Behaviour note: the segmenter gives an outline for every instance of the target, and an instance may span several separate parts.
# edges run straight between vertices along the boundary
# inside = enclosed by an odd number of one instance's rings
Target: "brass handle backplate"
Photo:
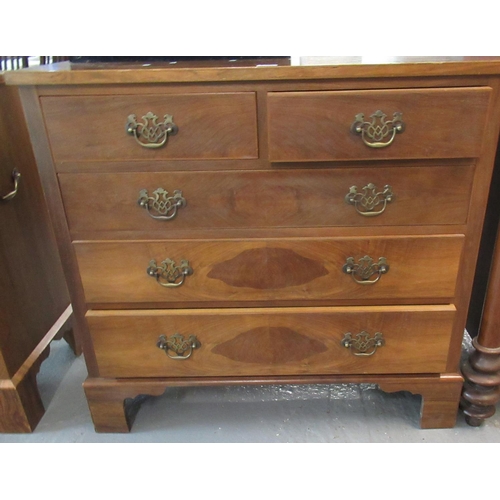
[[[388,204],[394,200],[394,195],[391,186],[385,185],[383,191],[379,192],[374,184],[370,183],[363,187],[361,192],[358,192],[357,186],[352,186],[345,197],[345,201],[349,204],[353,205],[358,213],[359,214],[366,217],[373,217],[382,214],[385,210]]]
[[[186,200],[182,195],[182,191],[176,190],[173,192],[173,196],[168,196],[168,192],[162,188],[159,188],[152,192],[153,197],[148,195],[148,190],[144,189],[140,191],[139,195],[138,204],[147,210],[149,216],[157,220],[171,220],[176,216],[178,208],[186,207]]]
[[[352,132],[360,135],[365,145],[372,148],[382,148],[387,147],[392,144],[395,138],[396,134],[404,132],[405,125],[402,120],[402,112],[395,112],[393,115],[393,120],[387,121],[387,115],[379,110],[370,115],[371,121],[365,121],[364,114],[360,113],[355,116],[355,120],[351,127]]]
[[[378,332],[372,338],[367,332],[363,331],[353,339],[351,333],[346,333],[340,343],[346,348],[350,348],[355,356],[371,356],[376,353],[377,348],[385,345],[385,341],[382,333]]]
[[[138,122],[134,114],[129,115],[126,127],[126,132],[133,135],[138,144],[145,148],[154,149],[163,147],[167,142],[169,136],[174,135],[178,132],[178,128],[173,121],[172,115],[164,114],[163,122],[157,123],[158,116],[149,111],[147,114],[142,117],[142,122]]]
[[[3,201],[9,201],[13,199],[17,194],[18,193],[19,183],[21,176],[20,172],[16,169],[15,168],[12,172],[12,178],[14,185],[14,189],[10,192],[0,198]]]
[[[368,256],[365,256],[356,263],[353,257],[347,258],[346,263],[343,267],[343,272],[351,275],[355,282],[362,285],[371,285],[376,283],[380,280],[381,276],[389,271],[389,265],[384,257],[380,257],[378,262],[374,262],[372,258]],[[376,275],[376,279],[370,279],[375,275]]]
[[[179,267],[172,259],[166,259],[158,266],[155,260],[150,261],[149,267],[147,269],[147,274],[152,277],[154,277],[161,286],[169,288],[178,287],[184,283],[186,276],[193,274],[193,269],[189,266],[189,262],[181,259]]]
[[[168,357],[175,360],[185,360],[191,357],[193,350],[201,347],[201,343],[197,340],[196,336],[192,335],[186,340],[183,335],[176,333],[168,338],[164,335],[161,335],[157,343],[157,347],[165,351]],[[175,355],[169,354],[171,350]]]

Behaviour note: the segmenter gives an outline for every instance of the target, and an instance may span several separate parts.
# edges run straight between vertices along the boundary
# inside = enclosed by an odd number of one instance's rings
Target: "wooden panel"
[[[13,190],[12,172],[15,167],[21,174],[17,195],[10,201],[0,201],[0,348],[4,361],[0,366],[4,364],[10,377],[14,375],[69,304],[69,297],[58,253],[29,138],[17,89],[0,85],[0,197]]]
[[[407,167],[330,169],[291,169],[275,171],[229,172],[169,172],[109,174],[59,174],[66,212],[71,232],[132,231],[166,231],[180,229],[301,227],[460,224],[466,223],[474,169],[472,166],[424,167]],[[170,198],[175,190],[180,190],[188,205],[178,210],[174,219],[161,221],[153,219],[137,203],[140,191],[147,188],[149,197],[154,197],[153,192],[159,188],[168,190]],[[345,198],[353,185],[360,194],[370,182],[376,186],[376,192],[383,192],[385,185],[390,185],[394,194],[393,200],[381,216],[369,217],[360,215],[354,206],[346,203]],[[381,202],[372,211],[380,211],[384,207]],[[443,179],[453,179],[453,182],[443,183]],[[153,209],[151,215],[159,215]]]
[[[89,312],[87,316],[96,352],[100,377],[149,377],[283,375],[316,374],[433,373],[442,371],[445,367],[455,308],[450,306],[355,308],[297,308],[170,311]],[[194,334],[201,344],[187,360],[172,360],[156,344],[161,334],[168,337],[179,332],[185,339]],[[340,344],[347,331],[354,337],[363,330],[372,335],[381,332],[386,343],[371,356],[356,356],[353,351]]]
[[[55,161],[63,161],[72,159],[85,160],[145,160],[186,159],[252,158],[258,157],[255,93],[250,93],[166,95],[46,97],[40,98]],[[166,114],[171,115],[179,130],[176,135],[169,137],[167,144],[159,149],[147,149],[138,144],[132,135],[127,134],[126,127],[129,115],[134,114],[139,122],[149,111],[158,116],[160,122]]]
[[[288,92],[268,94],[269,158],[272,162],[370,159],[441,158],[476,157],[480,155],[491,89],[479,88],[387,90],[323,92]],[[363,112],[365,121],[371,121],[371,115],[379,110],[386,114],[388,120],[392,120],[394,112],[400,112],[405,126],[404,132],[397,135],[390,146],[376,149],[365,146],[360,135],[350,131],[357,115]]]
[[[454,295],[464,236],[349,238],[251,240],[225,240],[203,241],[198,240],[125,242],[78,242],[74,243],[87,302],[96,303],[147,303],[169,304],[195,302],[210,304],[256,301],[264,304],[273,300],[299,301],[304,300],[319,300],[340,301],[348,299],[363,301],[373,299],[387,299],[394,303],[403,298],[421,299],[438,298],[449,301]],[[357,261],[368,254],[377,263],[380,257],[385,257],[391,269],[374,285],[360,285],[341,270],[351,256]],[[194,274],[186,277],[183,285],[176,288],[163,288],[146,271],[153,258],[158,264],[167,258],[175,261],[178,266],[182,260],[188,260]]]
[[[197,61],[190,66],[163,66],[156,64],[146,67],[134,65],[90,66],[76,68],[69,63],[61,63],[45,67],[34,67],[21,71],[5,72],[5,80],[12,85],[87,85],[91,86],[102,85],[177,83],[222,82],[273,81],[290,81],[305,82],[311,85],[317,80],[336,80],[345,85],[346,80],[355,79],[360,82],[370,79],[400,78],[399,84],[404,85],[405,79],[413,77],[424,77],[428,79],[432,77],[470,75],[476,77],[480,75],[495,75],[500,72],[498,56],[393,56],[383,56],[374,61],[371,57],[363,63],[352,64],[352,56],[345,56],[343,61],[337,56],[333,56],[327,65],[302,65],[292,66],[247,66],[247,61],[243,62],[244,67],[236,67],[238,63],[230,62],[229,67],[218,62],[211,67],[205,67]]]

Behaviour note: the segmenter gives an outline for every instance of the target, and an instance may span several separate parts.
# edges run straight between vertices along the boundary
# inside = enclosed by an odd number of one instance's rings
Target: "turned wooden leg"
[[[460,406],[465,415],[466,422],[472,426],[479,426],[488,418],[495,414],[495,406],[500,400],[500,267],[500,232],[498,230],[493,256],[479,332],[473,343],[474,350],[462,368],[465,382]]]
[[[482,347],[475,338],[473,344],[475,350],[462,368],[462,371],[466,380],[463,391],[460,406],[465,416],[467,423],[472,426],[479,426],[488,418],[494,415],[496,410],[495,406],[500,400],[500,348],[494,349]]]
[[[445,428],[451,428],[455,426],[456,422],[460,398],[463,382],[463,378],[459,375],[450,374],[437,377],[427,377],[417,378],[400,381],[396,380],[379,383],[380,388],[386,392],[408,391],[414,394],[418,394],[422,396],[420,428],[424,429]]]

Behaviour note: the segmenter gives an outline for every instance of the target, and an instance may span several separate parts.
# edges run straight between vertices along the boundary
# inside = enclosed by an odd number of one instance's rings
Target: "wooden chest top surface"
[[[339,79],[355,78],[362,79],[377,77],[382,78],[475,75],[500,75],[500,56],[383,56],[377,59],[360,56],[315,56],[313,57],[292,57],[288,63],[265,64],[261,60],[225,61],[197,61],[169,63],[160,62],[129,64],[116,63],[96,64],[87,64],[66,62],[6,72],[4,76],[7,85],[55,85],[100,84],[157,83],[204,82],[269,81]]]

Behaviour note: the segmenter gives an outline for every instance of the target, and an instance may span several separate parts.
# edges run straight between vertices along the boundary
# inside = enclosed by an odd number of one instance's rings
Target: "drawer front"
[[[71,232],[136,231],[156,231],[163,233],[170,229],[199,229],[344,226],[454,224],[466,224],[474,168],[470,166],[435,167],[410,167],[289,170],[284,171],[131,173],[115,174],[59,174],[66,212]],[[453,182],[443,183],[443,179],[453,179]]]
[[[454,296],[463,242],[463,235],[420,237],[336,238],[313,239],[223,240],[203,241],[197,240],[126,242],[78,242],[74,243],[87,302],[94,304],[104,303],[129,304],[129,308],[136,304],[187,305],[197,303],[207,306],[250,301],[269,306],[275,301],[325,300],[329,303],[345,300],[390,300],[395,303],[402,299],[441,299],[449,302]]]
[[[298,308],[168,311],[122,311],[114,313],[109,311],[90,311],[87,316],[101,377],[159,377],[248,376],[317,374],[439,373],[445,370],[455,308],[449,306],[354,308]]]
[[[255,93],[228,93],[221,94],[157,95],[87,96],[41,97],[41,103],[55,161],[80,160],[145,160],[258,158],[256,103]],[[136,135],[127,132],[127,128],[134,128],[129,119],[129,115],[135,115],[137,124],[145,124],[144,129],[136,128]],[[165,125],[165,115],[170,115],[177,129],[175,135],[163,132],[172,125]],[[146,117],[150,113],[157,116],[155,128],[154,118]]]
[[[476,157],[480,154],[491,89],[486,87],[480,88],[384,90],[324,92],[289,92],[268,94],[269,157],[272,162],[379,159]]]

